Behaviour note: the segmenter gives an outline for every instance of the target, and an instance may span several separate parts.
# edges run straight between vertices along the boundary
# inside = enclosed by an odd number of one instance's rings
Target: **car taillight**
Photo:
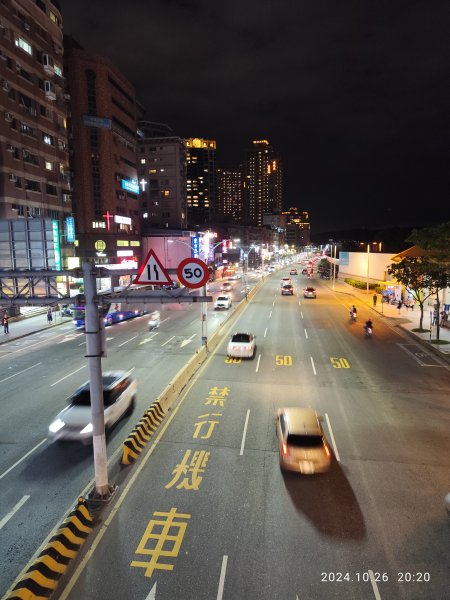
[[[287,455],[288,451],[287,453],[287,444],[284,442],[283,441],[282,447],[283,455]]]

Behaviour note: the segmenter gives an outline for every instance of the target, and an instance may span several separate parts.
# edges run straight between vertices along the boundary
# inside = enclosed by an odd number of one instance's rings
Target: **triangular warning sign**
[[[136,284],[164,285],[173,283],[170,277],[153,250],[151,248],[145,260],[141,266],[137,275],[133,283]]]

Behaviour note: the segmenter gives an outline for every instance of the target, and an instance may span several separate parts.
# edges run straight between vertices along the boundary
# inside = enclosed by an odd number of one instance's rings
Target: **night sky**
[[[217,140],[217,166],[237,167],[252,139],[268,139],[281,155],[284,165],[284,208],[295,206],[310,213],[313,232],[357,227],[422,226],[450,220],[450,37],[450,13],[448,0],[126,0],[60,0],[65,30],[87,49],[109,57],[136,87],[138,99],[147,109],[146,119],[169,124],[180,137],[203,137]]]

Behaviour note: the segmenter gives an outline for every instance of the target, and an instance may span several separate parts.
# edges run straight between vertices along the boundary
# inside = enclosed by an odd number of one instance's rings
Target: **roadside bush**
[[[344,281],[348,284],[359,289],[367,289],[367,282],[350,278],[345,278]],[[378,287],[377,284],[373,283],[369,283],[369,288],[370,290],[374,290]],[[381,293],[381,289],[380,287],[380,292],[378,293]]]

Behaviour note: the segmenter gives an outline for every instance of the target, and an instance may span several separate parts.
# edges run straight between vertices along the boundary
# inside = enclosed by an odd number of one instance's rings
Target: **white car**
[[[256,348],[256,336],[249,333],[234,333],[231,338],[228,344],[227,351],[227,356],[233,358],[252,358],[255,356]]]
[[[223,282],[225,283],[222,283],[220,289],[223,291],[231,291],[233,288],[232,284],[227,282]]]
[[[50,425],[48,431],[49,437],[54,441],[58,440],[65,441],[80,441],[84,443],[92,442],[93,428],[91,418],[91,402],[89,381],[79,387],[69,399],[69,404],[55,418]],[[132,411],[135,403],[137,391],[137,384],[128,371],[104,372],[102,377],[103,385],[103,394],[105,430],[109,429],[120,420],[125,413]]]
[[[229,296],[218,296],[215,302],[214,306],[215,310],[225,309],[227,310],[231,308],[232,302],[231,297]]]

